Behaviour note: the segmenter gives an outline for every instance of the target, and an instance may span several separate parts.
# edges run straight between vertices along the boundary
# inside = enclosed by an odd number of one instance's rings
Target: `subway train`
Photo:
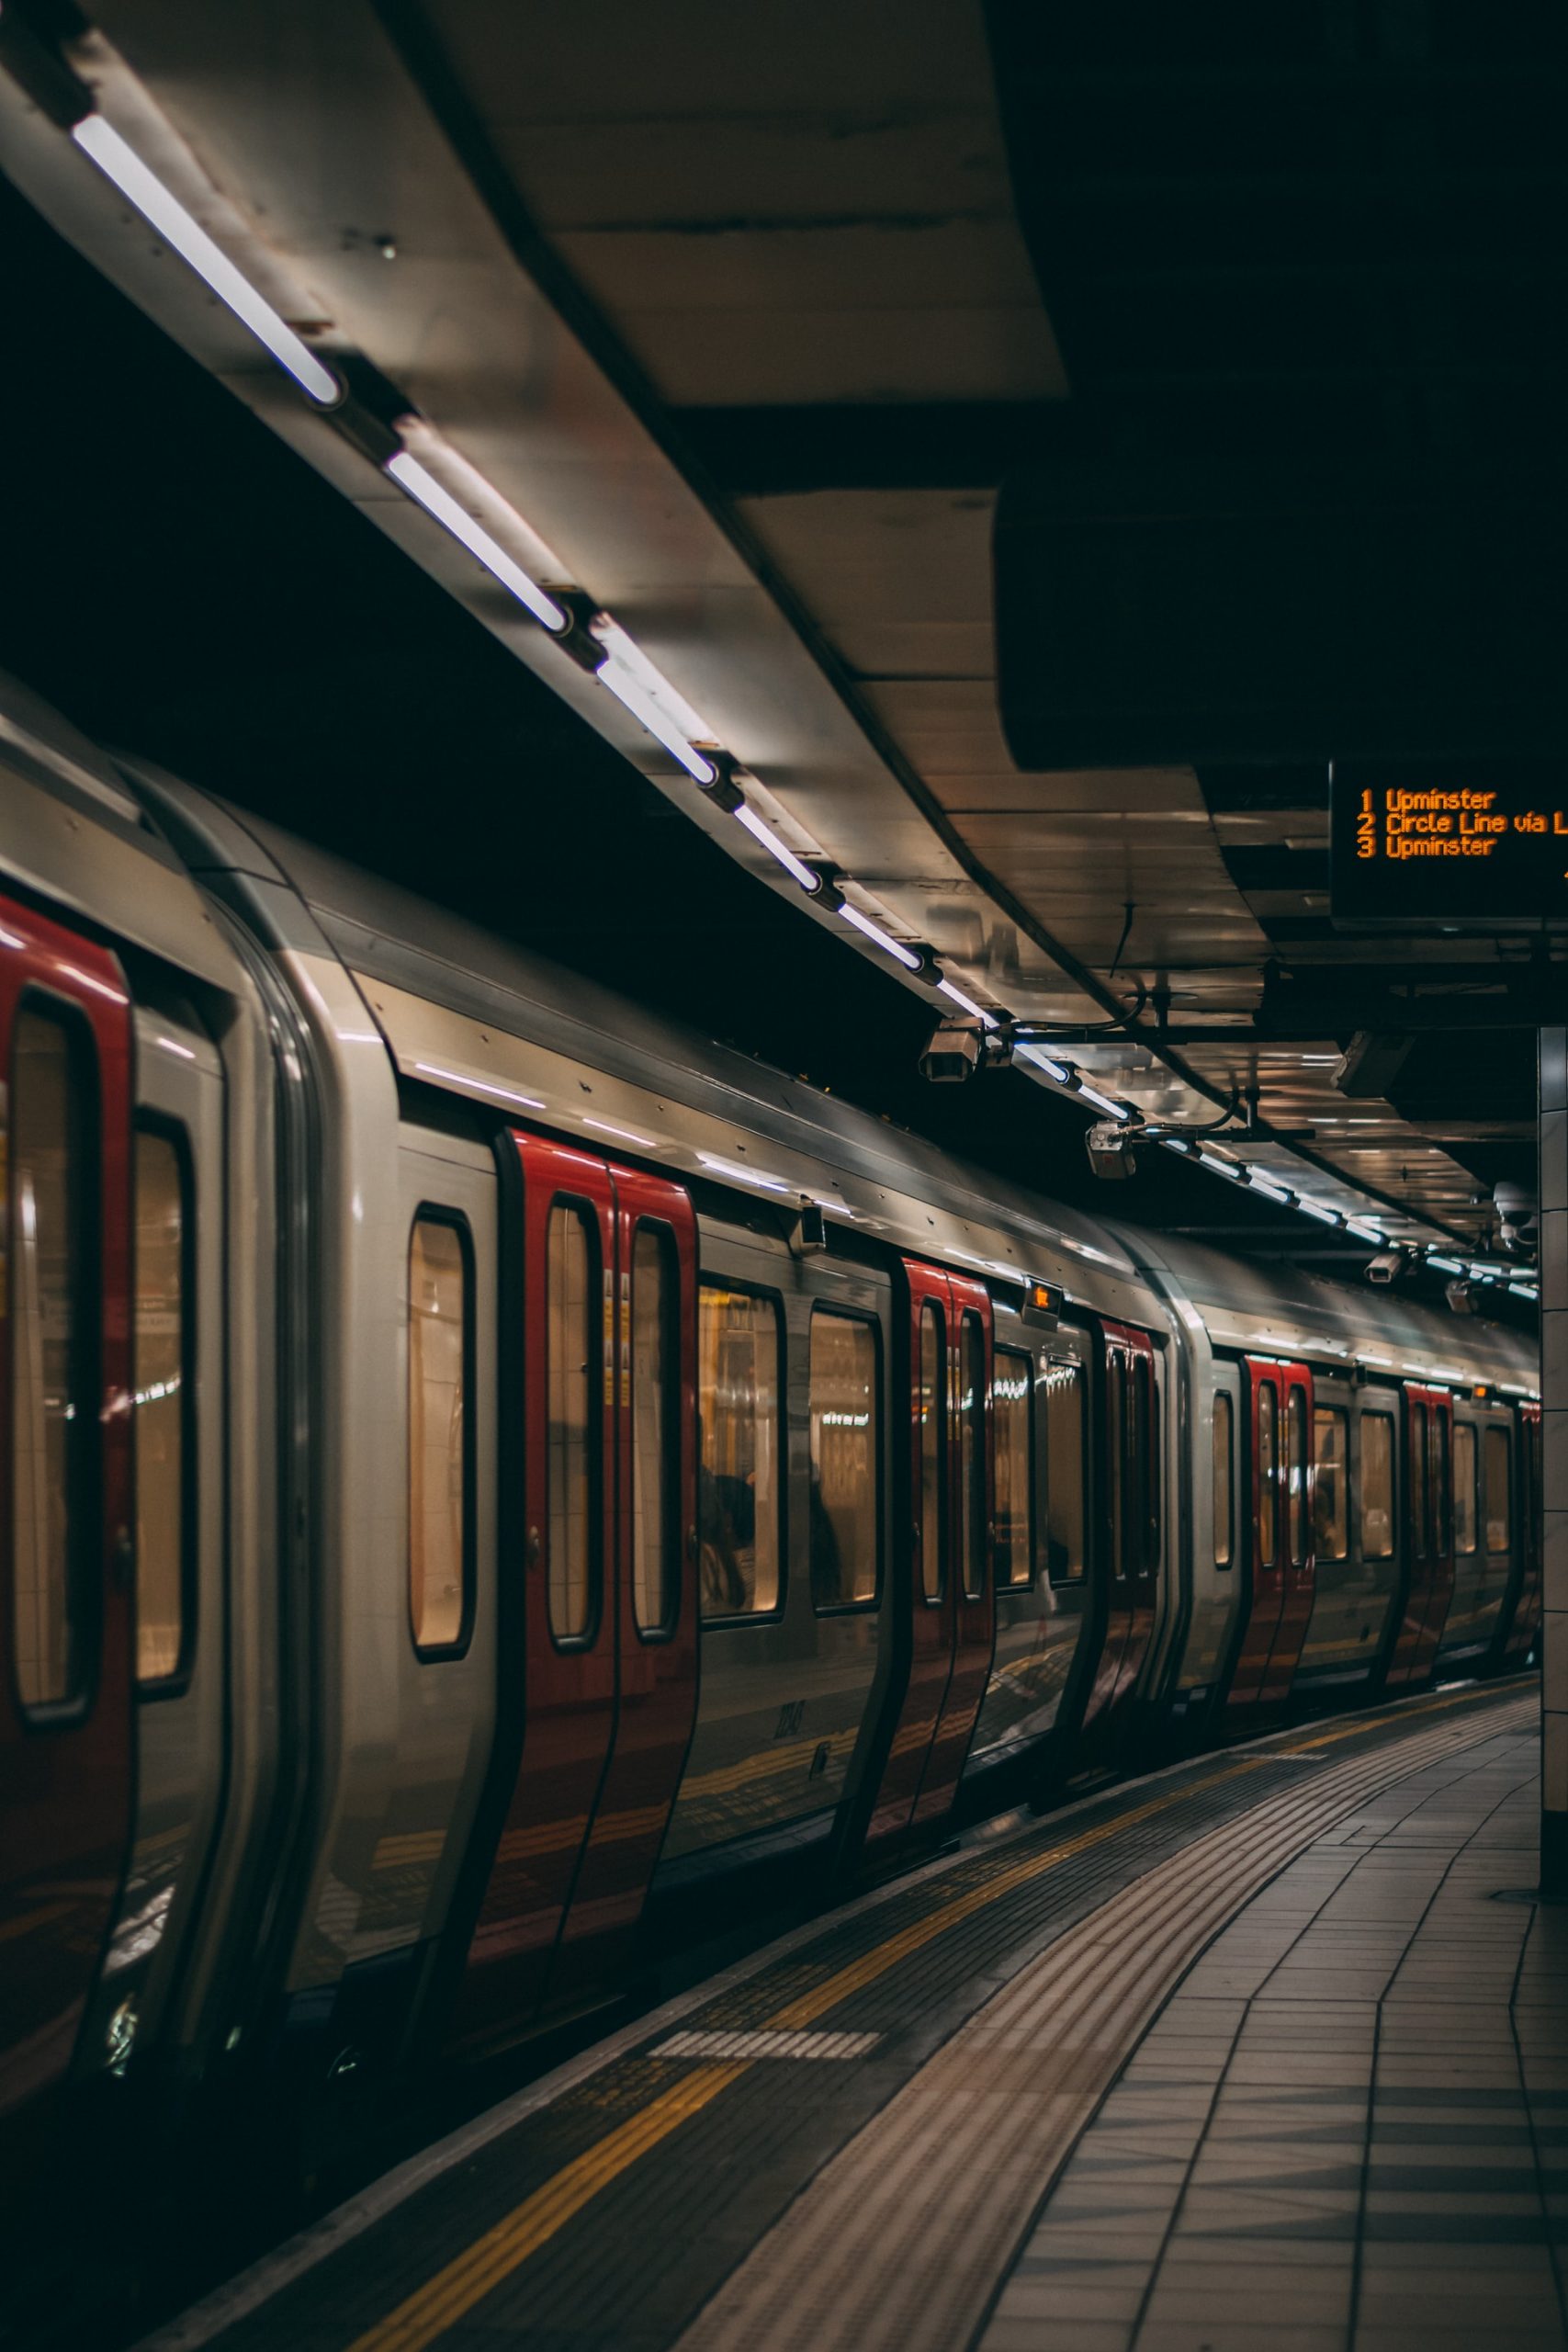
[[[305,2110],[500,2051],[644,1984],[650,1958],[750,1904],[820,1902],[910,1863],[980,1815],[1272,1724],[1303,1702],[1358,1702],[1528,1663],[1540,1612],[1540,1418],[1534,1351],[1505,1330],[1096,1220],[955,1163],[926,1142],[643,1012],[135,762],[107,757],[17,688],[0,693],[0,1042],[6,1194],[0,1537],[0,2132],[13,2179],[87,2102],[134,2098],[187,2137],[259,2097]]]

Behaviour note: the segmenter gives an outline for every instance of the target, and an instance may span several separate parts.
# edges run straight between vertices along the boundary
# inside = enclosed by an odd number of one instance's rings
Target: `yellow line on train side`
[[[698,2067],[568,2165],[350,2346],[347,2352],[422,2352],[478,2304],[627,2168],[752,2067],[751,2060]],[[800,2030],[969,1917],[1028,1881],[1206,1790],[1235,1781],[1284,1755],[1299,1755],[1353,1737],[1370,1727],[1354,1720],[1292,1747],[1249,1755],[998,1870],[980,1884],[934,1908],[773,2012],[765,2022],[770,2030]],[[1401,1709],[1394,1724],[1461,1704],[1476,1694],[1465,1690]]]
[[[393,2312],[355,2340],[348,2352],[417,2352],[449,2329],[622,2173],[748,2070],[744,2063],[699,2067],[580,2155],[444,2267]]]

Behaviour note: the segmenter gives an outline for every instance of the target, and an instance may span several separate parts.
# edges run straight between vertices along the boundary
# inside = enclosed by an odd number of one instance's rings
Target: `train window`
[[[780,1604],[780,1317],[776,1299],[705,1283],[699,1299],[699,1406],[702,1446],[699,1471],[702,1609],[705,1618],[771,1614]]]
[[[187,1159],[179,1137],[162,1127],[138,1128],[134,1148],[134,1443],[136,1498],[136,1605],[138,1683],[145,1687],[177,1679],[186,1661],[190,1631],[188,1468],[191,1398],[187,1360],[186,1274],[192,1233]]]
[[[809,1544],[813,1600],[818,1611],[873,1603],[879,1589],[878,1521],[880,1409],[877,1328],[865,1319],[817,1306],[810,1322],[809,1391],[810,1460]]]
[[[1428,1521],[1433,1552],[1438,1556],[1448,1556],[1450,1547],[1450,1424],[1446,1412],[1435,1409],[1430,1414],[1429,1471],[1430,1480]]]
[[[1108,1357],[1106,1391],[1107,1406],[1106,1453],[1109,1471],[1111,1561],[1113,1576],[1120,1579],[1125,1576],[1124,1527],[1126,1458],[1126,1368],[1121,1353],[1112,1353]]]
[[[1347,1558],[1348,1549],[1348,1414],[1338,1408],[1314,1406],[1314,1463],[1313,1519],[1314,1555],[1321,1561],[1338,1561]]]
[[[464,1639],[471,1579],[472,1438],[468,1397],[473,1316],[471,1262],[464,1232],[451,1216],[422,1210],[412,1224],[408,1261],[408,1539],[410,1620],[415,1648],[423,1656],[453,1651]]]
[[[1361,1549],[1364,1559],[1391,1558],[1394,1551],[1393,1483],[1394,1442],[1393,1416],[1382,1411],[1365,1411],[1360,1419],[1360,1485]]]
[[[1259,1385],[1258,1396],[1258,1556],[1261,1565],[1271,1565],[1278,1559],[1278,1397],[1274,1384],[1267,1380]]]
[[[1477,1486],[1478,1463],[1475,1425],[1461,1420],[1455,1422],[1453,1432],[1453,1474],[1454,1551],[1461,1555],[1473,1554],[1477,1548],[1478,1532]]]
[[[1046,1379],[1048,1556],[1051,1579],[1055,1584],[1082,1579],[1086,1562],[1086,1380],[1081,1364],[1057,1360],[1049,1363]]]
[[[1508,1433],[1502,1426],[1491,1425],[1484,1430],[1484,1455],[1487,1550],[1495,1553],[1508,1550],[1511,1540],[1511,1455]]]
[[[926,1601],[934,1603],[944,1596],[946,1577],[946,1549],[943,1516],[945,1499],[946,1362],[942,1313],[935,1304],[929,1301],[922,1306],[919,1327],[919,1374],[916,1403],[920,1465],[920,1538],[922,1590]]]
[[[1000,1588],[1023,1588],[1032,1584],[1033,1572],[1033,1518],[1031,1447],[1032,1365],[1029,1355],[998,1348],[993,1382],[996,1461],[997,1582]]]
[[[87,1664],[81,1613],[91,1555],[96,1484],[92,1438],[97,1425],[94,1374],[96,1251],[91,1210],[91,1069],[86,1030],[74,1020],[25,1006],[15,1023],[10,1094],[13,1496],[13,1623],[17,1697],[26,1709],[62,1706],[82,1696]]]
[[[1303,1388],[1293,1385],[1288,1392],[1286,1407],[1286,1459],[1290,1556],[1292,1566],[1303,1566],[1310,1555],[1309,1497],[1306,1402]]]
[[[550,1208],[547,1232],[547,1587],[550,1632],[557,1642],[581,1642],[592,1634],[598,1600],[600,1532],[595,1507],[598,1462],[592,1397],[597,1328],[594,1231],[586,1208],[559,1201]]]
[[[1234,1477],[1234,1406],[1229,1393],[1217,1390],[1213,1400],[1211,1433],[1212,1439],[1213,1553],[1216,1566],[1231,1566],[1234,1555],[1233,1510]]]
[[[670,1631],[678,1603],[679,1557],[678,1377],[679,1348],[673,1324],[678,1290],[669,1227],[639,1222],[633,1238],[630,1295],[632,1510],[632,1599],[637,1629],[646,1637]]]
[[[1427,1550],[1427,1416],[1425,1407],[1418,1403],[1411,1407],[1409,1418],[1409,1510],[1414,1554],[1424,1558]]]
[[[960,1320],[958,1416],[960,1536],[963,1590],[967,1598],[979,1597],[989,1571],[987,1539],[987,1505],[985,1436],[986,1416],[986,1353],[984,1330],[978,1315],[966,1311]]]

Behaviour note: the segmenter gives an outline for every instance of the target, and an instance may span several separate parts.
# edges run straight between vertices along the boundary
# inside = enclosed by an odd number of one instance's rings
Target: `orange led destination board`
[[[1430,923],[1488,930],[1568,922],[1568,767],[1479,763],[1469,768],[1345,764],[1334,767],[1331,795],[1331,910],[1335,921],[1421,928]]]

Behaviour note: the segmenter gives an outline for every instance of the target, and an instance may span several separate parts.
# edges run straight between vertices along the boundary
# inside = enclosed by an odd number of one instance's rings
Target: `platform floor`
[[[1532,1685],[1433,1697],[1200,1759],[1049,1816],[977,1835],[959,1852],[780,1941],[428,2151],[150,2340],[162,2352],[424,2352],[424,2346],[538,2352],[1404,2352],[1406,2346],[1566,2346],[1559,2240],[1568,2229],[1568,1917],[1534,1905],[1538,1695]]]

